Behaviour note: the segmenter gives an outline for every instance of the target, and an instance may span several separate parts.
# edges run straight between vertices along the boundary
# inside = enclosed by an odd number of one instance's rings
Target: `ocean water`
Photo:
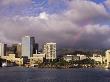
[[[82,68],[84,69],[81,68],[79,69],[48,69],[42,68],[44,69],[32,68],[16,67],[7,67],[5,68],[0,68],[0,82],[110,82],[110,70],[100,69],[88,68],[90,69],[85,68],[87,69]]]

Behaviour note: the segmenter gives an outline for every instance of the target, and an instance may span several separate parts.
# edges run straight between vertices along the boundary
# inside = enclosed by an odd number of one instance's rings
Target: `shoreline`
[[[96,68],[101,69],[106,69],[108,68],[101,67],[72,67],[68,68],[62,67],[31,67],[19,66],[10,66],[6,67],[0,67],[1,68],[30,68],[43,69],[98,69]],[[109,70],[110,69],[108,69],[108,70]]]

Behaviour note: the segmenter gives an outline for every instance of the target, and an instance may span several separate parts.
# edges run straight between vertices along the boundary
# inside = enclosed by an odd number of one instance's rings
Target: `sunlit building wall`
[[[1,43],[0,44],[0,56],[5,56],[6,54],[6,46],[8,45]]]
[[[46,59],[54,61],[52,60],[56,59],[56,43],[50,42],[52,43],[46,43],[44,46],[44,52],[46,56]]]
[[[17,54],[10,54],[7,56],[2,56],[2,59],[6,59],[8,61],[16,63],[18,65],[23,65],[23,58],[16,58],[15,55]]]
[[[33,47],[35,43],[35,41],[34,37],[26,36],[22,38],[22,56],[27,56],[28,58],[32,57],[33,53]]]
[[[103,57],[102,56],[97,54],[93,54],[93,57],[89,57],[92,59],[96,61],[96,62],[100,62],[102,65],[103,61]]]
[[[78,54],[76,55],[81,58],[79,59],[82,60],[83,60],[87,58],[87,56],[86,55]]]
[[[107,49],[106,54],[107,66],[110,66],[110,50],[108,50]]]

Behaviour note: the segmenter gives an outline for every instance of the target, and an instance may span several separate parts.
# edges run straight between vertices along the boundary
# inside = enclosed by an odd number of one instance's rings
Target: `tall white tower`
[[[22,56],[27,56],[28,58],[32,57],[33,53],[33,47],[35,43],[35,41],[34,37],[26,36],[22,38]]]

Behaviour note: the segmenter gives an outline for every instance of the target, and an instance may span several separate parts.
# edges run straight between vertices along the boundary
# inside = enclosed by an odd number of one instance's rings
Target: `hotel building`
[[[55,58],[56,60],[56,43],[50,42],[51,43],[46,43],[44,46],[44,51],[43,52],[45,53],[47,61],[48,60],[52,60],[52,62]]]

